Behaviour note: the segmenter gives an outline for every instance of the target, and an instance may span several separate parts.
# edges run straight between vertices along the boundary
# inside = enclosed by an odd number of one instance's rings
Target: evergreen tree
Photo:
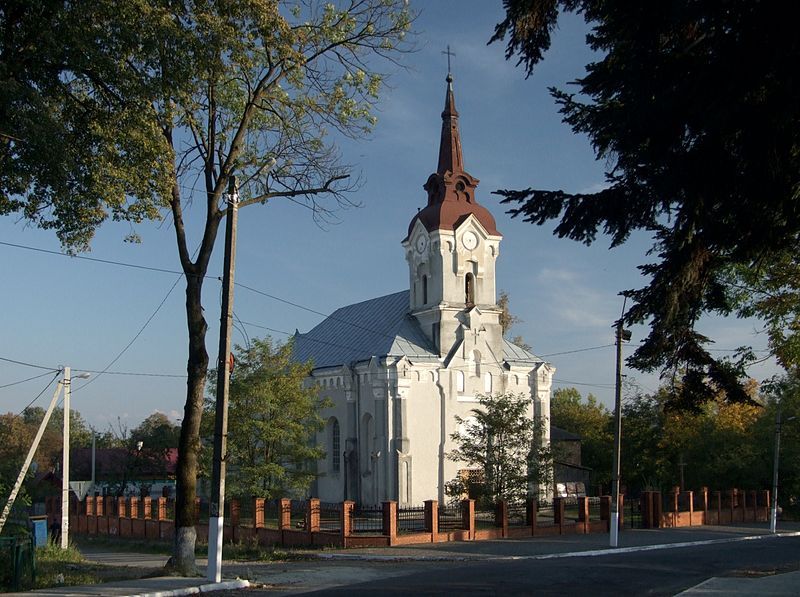
[[[561,10],[580,12],[592,28],[586,42],[599,56],[575,83],[576,93],[551,89],[567,124],[590,139],[598,157],[608,164],[605,189],[589,194],[534,189],[497,191],[513,207],[511,213],[537,225],[558,219],[555,234],[589,244],[601,233],[609,234],[612,247],[624,243],[635,229],[649,230],[654,234],[653,261],[639,267],[649,281],[643,288],[627,291],[634,304],[624,317],[628,323],[650,323],[650,333],[628,362],[643,371],[685,372],[680,392],[670,399],[689,407],[711,399],[723,388],[728,401],[747,401],[748,397],[740,383],[746,358],[735,363],[713,359],[704,345],[709,340],[694,329],[702,313],[729,314],[734,308],[728,274],[733,266],[756,271],[788,254],[796,256],[800,237],[800,43],[794,27],[800,10],[797,5],[753,0],[649,2],[578,0],[504,0],[506,18],[497,25],[493,40],[508,39],[507,58],[517,56],[529,76],[543,57]]]

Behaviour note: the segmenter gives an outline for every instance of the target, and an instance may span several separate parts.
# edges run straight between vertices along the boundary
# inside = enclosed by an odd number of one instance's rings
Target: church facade
[[[466,419],[478,405],[478,394],[521,393],[531,398],[528,416],[548,418],[554,367],[503,338],[495,275],[502,237],[490,212],[476,201],[477,180],[465,171],[451,76],[448,73],[438,164],[424,186],[428,203],[413,216],[401,243],[409,269],[408,289],[338,309],[308,333],[295,335],[295,359],[315,363],[310,380],[333,405],[322,413],[327,423],[316,439],[328,455],[318,463],[318,476],[311,493],[324,501],[354,500],[366,505],[394,499],[401,504],[417,504],[429,499],[445,500],[444,485],[467,467],[446,457],[455,447],[450,437],[457,429],[456,415]]]

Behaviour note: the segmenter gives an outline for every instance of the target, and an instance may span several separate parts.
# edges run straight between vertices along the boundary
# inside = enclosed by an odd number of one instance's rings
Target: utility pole
[[[220,582],[221,576],[224,514],[225,479],[226,469],[228,400],[231,362],[230,356],[237,225],[238,213],[238,191],[236,178],[232,176],[229,180],[222,295],[219,342],[219,353],[217,365],[217,385],[212,476],[209,528],[209,552],[207,578],[213,582]]]
[[[69,497],[70,487],[69,483],[70,461],[70,409],[71,387],[71,368],[65,366],[63,370],[63,385],[64,389],[63,410],[63,435],[62,458],[62,480],[61,503],[61,534],[60,545],[62,549],[67,549],[69,544]]]
[[[775,427],[773,475],[772,497],[770,519],[770,532],[776,534],[778,498],[779,457],[780,451],[780,439],[782,423],[782,395],[778,398]],[[795,415],[785,420],[787,421],[796,420]]]
[[[622,341],[629,341],[631,337],[631,332],[623,328],[623,320],[621,316],[616,325],[616,373],[615,396],[614,437],[614,458],[612,470],[612,484],[610,532],[610,547],[618,547],[619,520],[620,472],[621,458],[621,435],[622,431],[621,416],[622,357]]]

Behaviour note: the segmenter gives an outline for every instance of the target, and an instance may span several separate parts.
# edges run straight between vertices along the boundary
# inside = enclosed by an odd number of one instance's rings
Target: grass
[[[149,575],[152,571],[121,566],[108,566],[87,562],[77,547],[73,545],[66,549],[62,549],[56,545],[51,543],[44,547],[37,549],[37,569],[36,582],[34,588],[49,588],[65,586],[91,585],[106,582],[139,578]]]

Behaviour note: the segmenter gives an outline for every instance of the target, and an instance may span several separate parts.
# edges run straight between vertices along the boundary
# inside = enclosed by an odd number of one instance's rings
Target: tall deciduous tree
[[[324,217],[331,204],[347,202],[345,193],[354,186],[328,132],[356,138],[368,133],[375,121],[372,111],[383,79],[376,69],[381,62],[394,61],[411,19],[403,0],[342,0],[333,4],[309,0],[234,0],[204,1],[136,0],[66,3],[52,0],[6,3],[0,13],[0,95],[0,213],[19,213],[40,226],[55,229],[64,245],[73,250],[86,249],[96,227],[109,217],[137,222],[167,212],[171,216],[181,265],[186,277],[186,308],[189,343],[187,394],[181,431],[177,477],[175,553],[171,563],[186,575],[194,573],[196,480],[201,416],[209,360],[205,343],[207,328],[202,306],[203,285],[225,207],[225,192],[233,175],[242,183],[240,207],[282,199],[298,201]],[[187,229],[184,210],[193,197],[205,213],[197,238]]]
[[[274,498],[304,493],[315,478],[315,461],[325,457],[324,449],[314,444],[314,435],[325,425],[319,413],[328,403],[319,397],[317,386],[304,384],[313,367],[292,361],[292,341],[282,344],[274,344],[270,337],[262,339],[254,339],[248,348],[237,347],[235,369],[231,378],[228,431],[228,478],[226,482],[226,492],[238,497],[252,496]],[[204,425],[212,434],[215,412],[215,400],[207,400]]]
[[[483,472],[478,499],[485,504],[494,503],[498,500],[522,501],[535,489],[542,491],[552,482],[552,454],[549,446],[541,441],[546,421],[531,417],[532,407],[530,397],[508,393],[493,395],[479,395],[478,400],[480,407],[472,410],[469,418],[455,417],[459,429],[450,435],[457,448],[446,455],[449,459],[463,464],[469,469],[475,469]],[[465,492],[463,476],[448,483],[448,493],[457,497]]]
[[[611,479],[611,467],[613,455],[612,413],[590,393],[584,401],[579,391],[574,388],[558,388],[553,393],[550,410],[552,425],[581,436],[581,464],[593,470],[593,483],[608,484]]]
[[[650,281],[641,289],[628,291],[635,304],[624,316],[628,323],[650,322],[650,333],[628,362],[641,370],[687,371],[676,401],[690,406],[714,397],[715,391],[706,381],[726,390],[727,400],[747,400],[747,394],[736,382],[743,372],[741,365],[715,360],[704,346],[708,339],[694,329],[702,313],[728,314],[733,310],[727,273],[732,266],[755,268],[797,251],[800,238],[800,75],[800,40],[794,31],[798,6],[746,0],[717,3],[709,0],[635,3],[589,0],[504,0],[506,18],[496,26],[494,40],[508,39],[507,58],[518,56],[529,76],[544,56],[561,9],[581,13],[592,28],[586,42],[600,57],[586,66],[586,75],[574,82],[577,93],[551,89],[564,119],[576,133],[587,134],[599,158],[607,162],[606,189],[590,194],[534,189],[497,191],[514,206],[512,213],[536,224],[560,219],[554,233],[589,244],[602,232],[610,236],[612,247],[624,243],[635,229],[654,233],[653,262],[640,267]]]

